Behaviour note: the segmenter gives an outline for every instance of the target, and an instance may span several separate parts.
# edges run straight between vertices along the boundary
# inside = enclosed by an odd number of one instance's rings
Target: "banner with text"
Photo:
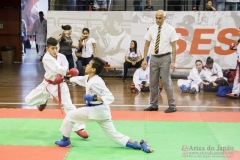
[[[125,53],[127,49],[129,49],[131,40],[136,40],[138,44],[138,49],[143,53],[145,41],[144,36],[147,31],[147,28],[155,23],[155,12],[150,11],[146,12],[119,11],[113,12],[107,12],[61,11],[48,11],[48,36],[56,37],[62,32],[61,25],[72,25],[72,34],[71,36],[76,46],[82,33],[82,29],[86,27],[90,29],[90,37],[93,37],[96,41],[98,55],[105,60],[112,66],[122,67],[124,62]],[[214,12],[210,11],[195,12],[191,11],[189,12],[166,12],[166,18],[165,22],[175,27],[179,38],[177,42],[177,55],[176,64],[178,68],[192,68],[196,60],[199,59],[205,63],[207,57],[210,56],[224,69],[236,67],[237,56],[236,51],[229,50],[229,45],[233,43],[236,45],[240,35],[238,28],[240,27],[240,12],[224,12],[218,11]],[[149,51],[151,52],[152,48]]]

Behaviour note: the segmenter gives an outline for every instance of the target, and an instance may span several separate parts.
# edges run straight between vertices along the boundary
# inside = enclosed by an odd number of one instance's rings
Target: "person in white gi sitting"
[[[189,77],[188,75],[187,80],[181,79],[179,79],[177,83],[178,86],[178,88],[179,86],[183,93],[189,93],[194,94],[198,92],[201,85],[204,84],[208,85],[211,81],[211,77],[207,74],[203,67],[203,64],[201,60],[196,60],[195,65],[195,66],[190,72]],[[217,85],[214,82],[211,82],[215,84],[212,85]]]

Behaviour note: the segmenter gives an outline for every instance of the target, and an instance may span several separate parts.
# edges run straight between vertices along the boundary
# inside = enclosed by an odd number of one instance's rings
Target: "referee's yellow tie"
[[[155,54],[158,54],[159,50],[160,37],[161,31],[161,26],[158,27],[158,32],[156,41],[155,46]]]

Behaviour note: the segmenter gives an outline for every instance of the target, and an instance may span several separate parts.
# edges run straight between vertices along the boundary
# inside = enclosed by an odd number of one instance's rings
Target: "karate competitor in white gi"
[[[226,80],[227,79],[223,77],[223,73],[221,67],[215,62],[214,61],[211,57],[208,57],[206,61],[205,69],[207,74],[211,77],[211,81],[215,81],[216,82],[217,80],[224,79]]]
[[[238,45],[236,46],[233,44],[230,49],[235,50],[236,50],[238,56],[237,63],[237,69],[235,79],[234,77],[233,89],[231,94],[227,94],[226,96],[232,98],[240,98],[240,38],[238,41]]]
[[[43,82],[39,85],[26,96],[25,100],[28,105],[37,105],[39,110],[42,111],[45,109],[47,102],[48,98],[50,97],[57,101],[60,106],[61,104],[63,108],[66,113],[67,113],[72,110],[75,110],[76,108],[72,103],[72,102],[67,84],[63,81],[62,77],[70,73],[67,73],[68,69],[68,62],[64,54],[57,53],[57,47],[58,41],[54,38],[49,38],[47,41],[47,45],[46,49],[47,51],[43,58],[43,64],[45,71],[44,78]],[[79,123],[75,124],[73,129],[77,134],[83,138],[88,138],[88,134],[84,131],[85,125],[84,123]]]
[[[47,28],[47,21],[48,20],[44,19],[44,15],[42,11],[39,12],[39,17],[40,17],[39,19],[35,21],[32,29],[30,33],[30,35],[31,35],[35,34],[36,36],[36,44],[37,44],[39,48],[39,52],[38,55],[40,56],[40,60],[42,60],[43,57],[46,44]]]
[[[139,92],[145,92],[150,91],[149,88],[149,80],[150,70],[148,64],[146,62],[142,61],[141,66],[141,67],[137,69],[134,73],[133,78],[133,84],[131,84],[131,92],[134,93],[135,93],[135,89],[136,90]]]
[[[198,92],[201,84],[205,84],[207,85],[212,80],[211,78],[206,72],[203,68],[203,64],[201,60],[196,60],[195,65],[196,65],[190,72],[189,76],[188,76],[187,80],[181,79],[178,80],[177,84],[180,88],[184,93],[188,92],[194,94]],[[204,81],[208,81],[209,82],[204,82]]]
[[[86,87],[86,94],[84,95],[84,99],[86,102],[85,106],[69,112],[66,116],[64,120],[60,129],[61,133],[63,134],[63,138],[60,140],[55,142],[55,144],[61,147],[66,147],[71,145],[70,138],[71,131],[73,124],[79,123],[83,123],[89,121],[94,121],[98,123],[101,127],[107,136],[114,142],[122,146],[137,149],[142,149],[144,152],[149,153],[153,151],[147,144],[143,139],[139,142],[135,141],[124,135],[118,132],[115,128],[111,119],[111,114],[109,105],[114,101],[114,97],[105,84],[101,77],[98,76],[104,68],[104,61],[97,57],[94,57],[86,67],[85,72],[85,76],[71,77],[70,81],[82,86]]]

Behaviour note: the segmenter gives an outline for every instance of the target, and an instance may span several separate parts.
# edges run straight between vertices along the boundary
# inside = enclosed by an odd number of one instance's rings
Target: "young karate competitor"
[[[188,93],[194,94],[198,92],[201,84],[205,84],[207,85],[212,80],[210,76],[206,72],[203,68],[203,64],[201,60],[196,60],[195,65],[195,67],[191,70],[189,75],[187,79],[188,80],[180,79],[179,79],[177,83],[178,87],[182,90],[182,92],[186,93],[190,92]],[[214,85],[217,85],[213,81]],[[209,82],[204,82],[207,81]]]
[[[224,78],[223,75],[222,69],[218,63],[214,62],[214,61],[211,57],[207,57],[205,68],[206,73],[210,76],[211,80],[212,81],[216,82],[222,79],[225,79],[226,80],[225,76]]]
[[[130,86],[131,90],[132,93],[141,92],[146,92],[150,91],[149,87],[149,83],[150,69],[147,62],[146,61],[142,61],[141,66],[141,67],[137,69],[134,73],[133,77],[133,81]],[[159,87],[159,92],[161,92],[163,88],[163,86],[162,82],[160,82]]]
[[[236,75],[234,79],[233,88],[232,93],[226,95],[227,97],[234,98],[240,98],[240,38],[238,41],[238,45],[236,46],[233,44],[230,49],[235,50],[236,50],[238,56],[237,63],[237,68]]]
[[[54,38],[48,38],[47,42],[47,46],[46,48],[47,52],[44,56],[42,60],[45,71],[44,78],[43,82],[40,84],[34,89],[26,96],[25,100],[28,105],[33,105],[38,106],[39,111],[43,111],[45,108],[49,97],[53,98],[58,104],[58,105],[62,106],[65,112],[67,113],[72,110],[75,110],[76,108],[72,103],[72,102],[67,84],[63,81],[63,77],[67,75],[71,75],[71,74],[70,70],[68,73],[68,62],[66,58],[63,54],[57,53],[57,47],[58,41]],[[80,136],[84,138],[88,138],[88,136],[87,131],[86,133],[84,129],[86,124],[82,123],[77,123],[79,124],[74,125],[73,131],[74,131]]]
[[[147,63],[142,61],[141,66],[141,67],[137,69],[134,73],[133,78],[133,83],[131,85],[131,92],[134,93],[137,91],[138,92],[145,92],[150,91],[149,86],[149,73],[150,75],[149,71],[150,71]]]
[[[140,150],[142,149],[144,152],[149,153],[153,151],[147,144],[143,139],[139,142],[135,141],[124,135],[118,132],[115,128],[111,119],[111,114],[109,105],[114,101],[114,97],[105,84],[101,77],[98,76],[104,68],[104,63],[99,57],[94,57],[86,67],[85,72],[86,76],[71,77],[70,81],[82,86],[86,87],[86,93],[83,98],[86,102],[85,106],[69,112],[66,116],[64,120],[60,129],[61,133],[63,134],[63,138],[60,140],[55,142],[55,144],[61,147],[66,147],[71,144],[70,139],[71,130],[74,123],[75,124],[81,122],[94,121],[98,123],[104,131],[107,136],[114,142],[122,146]]]

